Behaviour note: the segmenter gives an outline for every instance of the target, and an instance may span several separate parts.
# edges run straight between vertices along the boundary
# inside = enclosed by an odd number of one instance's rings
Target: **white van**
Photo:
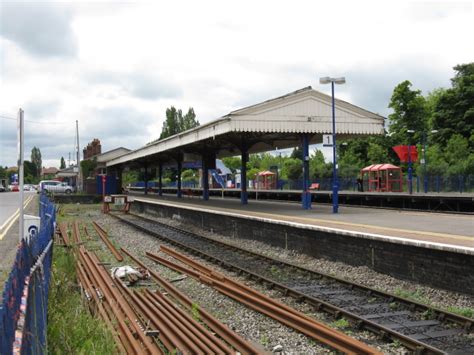
[[[73,192],[73,187],[64,182],[57,181],[53,180],[44,180],[39,183],[38,193],[40,193],[44,191],[46,193],[50,192],[57,193],[64,193],[69,194]]]

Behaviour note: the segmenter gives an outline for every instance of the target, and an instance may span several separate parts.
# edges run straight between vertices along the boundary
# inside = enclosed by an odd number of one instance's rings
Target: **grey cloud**
[[[125,73],[106,71],[95,71],[87,73],[87,77],[90,82],[98,84],[110,84],[118,86],[132,95],[141,99],[152,100],[162,98],[175,98],[181,96],[182,92],[179,86],[157,74],[138,71]]]
[[[93,109],[88,111],[87,120],[79,121],[80,149],[82,157],[82,149],[94,138],[100,138],[104,151],[109,150],[122,146],[133,149],[144,145],[149,139],[147,131],[147,125],[160,118],[138,111],[132,107],[124,106],[113,106],[102,109]],[[69,151],[74,156],[75,142],[75,123],[68,124],[37,124],[25,122],[25,159],[29,160],[32,147],[36,146],[40,148],[43,160],[51,160],[59,162],[62,155],[67,160]],[[16,124],[14,120],[1,120],[0,141],[0,165],[16,165],[16,147],[17,141]],[[160,136],[158,131],[156,137]]]
[[[0,35],[16,43],[31,54],[36,56],[45,57],[51,57],[74,56],[77,52],[77,42],[71,27],[72,11],[68,8],[60,4],[55,4],[46,2],[36,3],[31,2],[25,3],[2,2],[0,6]]]

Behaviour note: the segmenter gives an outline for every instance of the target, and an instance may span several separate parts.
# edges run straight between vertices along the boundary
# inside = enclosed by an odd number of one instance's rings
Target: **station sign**
[[[323,146],[326,147],[332,147],[333,145],[333,138],[332,134],[327,134],[323,135]]]

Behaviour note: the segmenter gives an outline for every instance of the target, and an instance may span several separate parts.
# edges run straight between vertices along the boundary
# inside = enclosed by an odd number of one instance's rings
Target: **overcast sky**
[[[60,157],[74,152],[75,123],[78,119],[81,149],[94,138],[100,138],[104,152],[120,146],[135,149],[159,136],[167,107],[173,105],[184,110],[193,107],[201,124],[218,118],[233,110],[311,85],[314,89],[329,93],[329,87],[318,84],[320,76],[345,76],[348,84],[337,87],[336,96],[386,117],[389,113],[387,106],[394,86],[406,78],[425,94],[438,87],[449,87],[454,65],[474,61],[474,23],[472,2],[368,1],[156,1],[110,2],[90,0],[86,2],[0,1],[0,165],[16,165],[16,117],[19,107],[25,109],[25,159],[29,159],[32,146],[40,147],[44,166],[59,166]]]

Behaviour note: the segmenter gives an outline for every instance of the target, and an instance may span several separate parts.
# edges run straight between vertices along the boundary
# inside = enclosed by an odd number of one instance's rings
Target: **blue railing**
[[[427,183],[427,191],[432,193],[453,192],[463,193],[468,192],[474,192],[474,175],[457,175],[453,176],[428,176]],[[339,191],[357,191],[357,177],[339,177]],[[302,190],[303,186],[303,179],[296,180],[279,180],[277,184],[277,189],[288,190]],[[319,190],[328,191],[332,191],[332,178],[318,178],[310,180],[310,184],[315,183],[319,183]],[[417,193],[424,193],[424,180],[423,176],[413,176],[413,191]],[[182,181],[182,188],[196,188],[200,185],[192,181]],[[162,185],[164,187],[177,188],[177,182],[170,182]],[[404,176],[403,188],[405,192],[408,190],[408,178]],[[158,188],[158,183],[149,181],[148,188]],[[132,186],[144,188],[144,182],[135,182]]]
[[[42,194],[40,198],[40,211],[41,225],[39,233],[31,237],[28,243],[23,240],[19,245],[13,267],[5,284],[0,306],[0,354],[6,354],[18,353],[25,354],[38,354],[47,353],[46,341],[48,293],[52,258],[52,238],[55,226],[55,205],[51,203],[46,195]]]

